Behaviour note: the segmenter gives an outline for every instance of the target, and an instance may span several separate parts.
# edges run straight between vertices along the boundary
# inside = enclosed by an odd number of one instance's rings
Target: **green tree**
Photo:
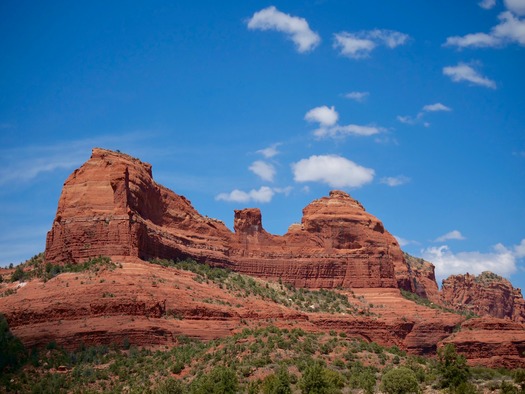
[[[262,392],[265,394],[291,394],[292,392],[290,384],[290,376],[286,367],[282,366],[277,373],[269,375],[264,379],[262,387]]]
[[[183,384],[178,380],[172,379],[174,378],[169,378],[157,386],[154,391],[157,394],[183,394],[187,392]]]
[[[381,390],[388,394],[400,394],[419,393],[420,389],[416,375],[412,370],[406,367],[399,367],[388,371],[383,375],[381,383]]]
[[[18,265],[13,273],[12,272],[11,278],[11,282],[20,281],[25,279],[26,275],[22,267],[19,264],[19,267]]]
[[[8,369],[13,370],[19,367],[25,362],[27,355],[25,348],[19,339],[13,335],[9,328],[8,323],[4,316],[0,313],[0,372]]]
[[[469,368],[466,362],[466,358],[462,355],[458,355],[453,344],[447,344],[438,350],[438,361],[437,365],[438,371],[441,376],[441,387],[445,388],[449,387],[453,388],[457,387],[463,383],[468,381],[470,374]]]
[[[376,383],[376,379],[375,375],[371,370],[367,368],[363,368],[352,372],[349,381],[350,387],[358,389],[362,389],[367,394],[373,394]]]
[[[500,389],[501,394],[518,394],[519,390],[513,384],[504,380],[501,382]]]
[[[302,394],[325,394],[338,393],[340,392],[339,388],[342,383],[342,380],[339,374],[334,371],[329,370],[323,367],[321,363],[315,362],[307,366],[299,382],[299,386]]]
[[[525,391],[525,369],[524,369],[518,368],[520,369],[516,369],[513,373],[513,378],[515,383],[519,385],[522,391]]]
[[[235,373],[232,369],[222,366],[217,366],[209,374],[200,376],[192,383],[191,392],[195,394],[236,394],[239,390],[239,386],[238,379]]]

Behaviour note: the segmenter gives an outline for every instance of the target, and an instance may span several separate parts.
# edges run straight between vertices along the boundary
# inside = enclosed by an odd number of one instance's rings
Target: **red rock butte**
[[[176,346],[178,335],[187,335],[205,340],[229,335],[243,328],[272,324],[285,328],[300,327],[308,331],[333,330],[387,346],[396,345],[414,354],[434,354],[439,346],[450,342],[474,364],[525,368],[525,305],[519,289],[514,289],[509,282],[493,274],[456,276],[445,280],[442,293],[437,290],[433,264],[403,253],[395,239],[377,218],[366,212],[362,205],[344,192],[332,191],[329,196],[317,199],[304,208],[301,223],[292,224],[284,236],[271,235],[263,229],[260,209],[253,208],[234,211],[234,233],[220,221],[200,215],[187,199],[154,182],[150,165],[127,155],[102,149],[94,149],[92,157],[66,180],[52,227],[47,236],[46,262],[76,263],[102,255],[112,257],[120,268],[61,274],[50,279],[8,284],[9,296],[0,297],[0,307],[14,333],[29,347],[44,346],[51,341],[70,348],[81,342],[88,344],[115,343],[125,338],[140,346]],[[274,281],[280,279],[297,287],[336,288],[353,306],[356,312],[334,313],[298,309],[253,295],[241,296],[212,281],[196,281],[193,273],[144,261],[156,257],[176,260],[188,258]],[[403,297],[399,287],[429,299],[424,306]],[[466,316],[452,313],[454,309],[476,313],[484,317],[468,320]],[[220,302],[209,303],[210,298]]]
[[[291,225],[284,236],[272,235],[263,229],[260,209],[252,208],[235,211],[234,232],[230,231],[223,222],[203,216],[193,208],[189,200],[156,183],[153,179],[151,165],[123,153],[94,148],[90,159],[72,174],[65,182],[52,228],[48,233],[45,255],[47,261],[62,263],[83,261],[100,255],[113,256],[132,256],[147,260],[153,258],[180,259],[191,258],[203,263],[226,267],[245,274],[286,282],[298,287],[325,288],[399,288],[433,294],[437,292],[432,265],[424,275],[413,270],[406,261],[397,241],[376,217],[367,212],[361,204],[342,191],[332,191],[329,196],[317,199],[304,208],[301,223]]]

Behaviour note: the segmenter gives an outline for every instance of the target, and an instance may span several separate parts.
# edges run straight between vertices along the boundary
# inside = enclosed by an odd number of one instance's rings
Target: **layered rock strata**
[[[440,297],[443,304],[450,308],[458,310],[466,310],[481,316],[490,316],[498,318],[504,318],[520,322],[525,322],[525,302],[519,288],[515,289],[508,280],[500,276],[490,272],[484,272],[477,276],[469,274],[461,275],[453,275],[443,281]]]
[[[299,287],[350,288],[382,287],[386,288],[399,286],[414,291],[414,272],[407,264],[396,240],[377,218],[365,211],[361,204],[342,191],[332,191],[329,196],[314,201],[304,208],[302,222],[291,226],[284,236],[271,235],[263,229],[260,210],[256,209],[235,210],[234,234],[220,221],[203,216],[195,210],[187,199],[154,182],[151,165],[121,153],[95,148],[90,159],[66,180],[59,202],[56,217],[47,237],[45,259],[52,262],[78,262],[100,255],[136,256],[142,259],[159,258],[176,259],[191,258],[200,262],[229,267],[242,273],[286,282]]]

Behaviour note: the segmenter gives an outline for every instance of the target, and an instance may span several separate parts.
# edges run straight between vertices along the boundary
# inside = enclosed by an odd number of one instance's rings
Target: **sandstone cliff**
[[[426,285],[434,286],[427,280],[421,280],[416,268],[405,259],[396,240],[377,218],[365,211],[361,204],[342,191],[332,191],[329,196],[314,201],[304,208],[301,224],[292,225],[284,236],[271,235],[263,229],[260,210],[248,209],[235,211],[234,234],[220,221],[204,217],[195,210],[187,199],[154,182],[150,165],[124,154],[96,148],[87,162],[66,180],[59,202],[56,217],[47,237],[46,260],[54,262],[77,262],[101,255],[135,256],[146,260],[154,257],[171,259],[192,258],[198,261],[228,267],[246,274],[287,282],[299,287],[349,288],[384,287],[400,287],[426,295]],[[432,276],[422,274],[428,279]]]
[[[472,362],[485,365],[516,367],[525,367],[525,328],[522,323],[524,302],[520,292],[502,280],[486,274],[479,279],[468,275],[450,278],[444,282],[442,296],[438,293],[433,264],[402,253],[395,239],[379,221],[346,193],[336,190],[304,207],[301,223],[292,225],[284,236],[273,235],[264,230],[260,209],[253,208],[234,211],[234,233],[221,222],[203,216],[194,209],[189,201],[153,181],[151,166],[127,155],[95,148],[91,158],[65,181],[53,226],[47,235],[46,260],[54,263],[79,262],[101,255],[112,256],[120,268],[62,274],[47,281],[33,280],[27,283],[1,284],[0,306],[15,334],[29,346],[42,346],[52,341],[69,347],[82,341],[87,344],[119,342],[123,337],[140,346],[173,345],[179,333],[205,339],[226,336],[242,328],[273,324],[283,327],[301,327],[307,330],[340,330],[350,336],[401,347],[414,354],[432,354],[444,343],[451,342]],[[350,312],[330,313],[296,308],[284,302],[239,292],[174,268],[144,262],[153,257],[172,259],[189,258],[275,281],[279,279],[299,287],[337,288],[352,305]],[[436,307],[439,302],[464,310],[469,304],[479,315],[488,314],[506,319],[485,318],[466,320],[465,316]],[[432,301],[422,305],[402,297],[398,287],[411,291]],[[260,286],[266,289],[277,284],[271,281]]]
[[[406,268],[405,281],[406,285],[401,287],[414,293],[435,303],[439,303],[440,301],[439,291],[435,276],[435,268],[433,264],[420,258],[413,257],[407,253],[403,253]],[[398,281],[400,283],[401,274],[397,273]]]
[[[484,272],[477,276],[468,274],[451,276],[443,281],[441,293],[441,302],[448,307],[458,310],[467,310],[481,316],[490,316],[509,319],[520,322],[525,322],[525,303],[520,289],[515,289],[509,281],[491,272]]]

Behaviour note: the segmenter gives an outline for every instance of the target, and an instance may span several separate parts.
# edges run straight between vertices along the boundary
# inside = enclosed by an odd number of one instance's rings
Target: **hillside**
[[[432,264],[403,253],[397,242],[380,221],[346,193],[337,190],[305,207],[301,223],[292,225],[284,236],[275,236],[264,231],[260,210],[251,208],[235,212],[234,233],[221,222],[198,214],[188,200],[154,182],[150,165],[121,153],[94,148],[92,158],[68,178],[59,201],[56,217],[48,234],[46,252],[11,270],[1,270],[0,308],[13,332],[28,348],[43,347],[53,343],[70,351],[80,345],[97,346],[123,343],[153,349],[177,347],[180,335],[202,341],[227,338],[246,329],[255,330],[273,326],[285,330],[299,329],[311,333],[338,332],[345,337],[389,347],[394,346],[413,355],[435,356],[440,348],[450,343],[473,364],[513,368],[525,366],[525,325],[521,324],[523,299],[519,290],[507,287],[508,291],[485,293],[483,285],[470,294],[467,286],[460,292],[439,292]],[[472,308],[478,301],[488,299],[495,305],[505,304],[505,315],[498,314],[499,308]],[[462,303],[447,301],[452,293],[463,294]],[[506,304],[510,293],[514,303]]]

